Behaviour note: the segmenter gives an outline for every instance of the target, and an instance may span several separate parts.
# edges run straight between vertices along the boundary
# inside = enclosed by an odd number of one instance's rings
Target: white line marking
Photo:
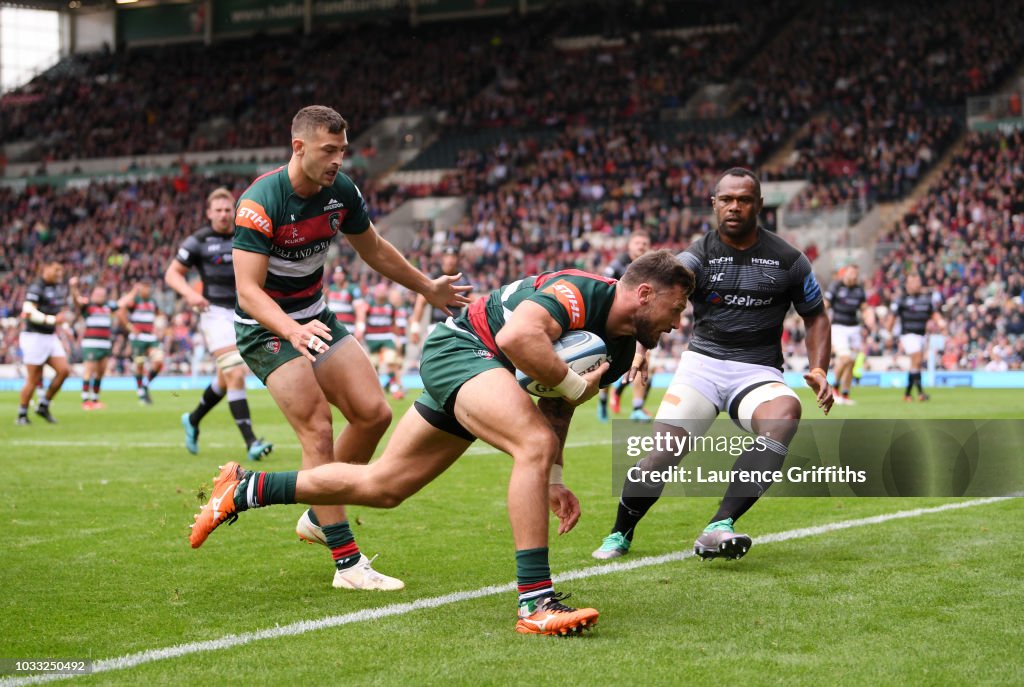
[[[92,673],[98,673],[131,668],[151,662],[245,645],[256,641],[299,635],[314,631],[411,613],[415,611],[515,591],[516,585],[510,582],[441,596],[429,597],[415,601],[289,624],[252,632],[225,636],[218,639],[190,643],[125,655],[117,658],[94,661]],[[759,545],[789,541],[841,530],[930,514],[979,506],[1009,500],[1015,497],[1001,496],[945,504],[940,506],[907,510],[770,534],[756,538],[754,543]],[[691,550],[641,558],[627,562],[613,562],[575,570],[554,577],[554,581],[563,582],[593,577],[678,561],[693,557]],[[43,674],[34,676],[0,679],[0,687],[37,684],[70,678],[78,675]]]
[[[49,440],[17,439],[4,442],[6,446],[43,447],[98,447],[113,450],[127,450],[139,448],[170,449],[180,449],[184,452],[184,442],[146,442],[126,441],[122,442],[98,441]],[[490,455],[504,453],[484,444],[472,446],[464,455]],[[239,448],[238,442],[226,443],[211,442],[209,443],[201,442],[201,449],[221,449],[234,450]],[[607,445],[607,438],[599,441],[567,442],[564,448],[569,449],[590,447],[598,445]],[[296,443],[274,443],[275,448],[282,449],[299,449],[300,445]]]

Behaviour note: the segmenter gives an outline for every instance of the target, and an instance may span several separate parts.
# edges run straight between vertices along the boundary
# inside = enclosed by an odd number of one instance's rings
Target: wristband
[[[563,465],[559,464],[553,464],[550,471],[549,481],[549,485],[564,485],[563,478]]]
[[[421,326],[418,321],[410,323],[409,328],[410,333],[414,334],[418,334],[421,330]]]
[[[553,389],[566,399],[572,401],[576,401],[585,393],[587,385],[583,377],[569,367],[565,376]]]

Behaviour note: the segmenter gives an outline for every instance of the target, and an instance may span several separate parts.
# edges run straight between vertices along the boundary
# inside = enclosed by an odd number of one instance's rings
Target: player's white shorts
[[[23,363],[27,365],[43,365],[51,357],[55,358],[66,357],[66,353],[60,340],[56,334],[47,334],[36,332],[21,332],[19,336],[19,343],[22,353]]]
[[[832,324],[831,329],[831,340],[832,350],[838,355],[847,356],[860,350],[862,344],[861,335],[861,330],[859,325],[850,325]]]
[[[200,328],[203,334],[208,350],[212,352],[223,348],[236,346],[236,335],[234,325],[234,310],[227,308],[210,304],[208,309],[200,314]]]
[[[796,394],[785,384],[782,373],[774,367],[719,359],[687,350],[682,355],[676,371],[657,413],[657,420],[670,422],[675,421],[702,420],[707,422],[706,426],[700,423],[696,425],[683,424],[690,432],[702,434],[719,412],[725,411],[745,429],[751,431],[750,421],[755,408],[762,403],[784,395],[796,398]],[[698,393],[703,399],[693,399],[694,392]]]
[[[905,354],[912,355],[920,352],[924,349],[925,336],[918,334],[904,334],[900,336],[900,344]]]

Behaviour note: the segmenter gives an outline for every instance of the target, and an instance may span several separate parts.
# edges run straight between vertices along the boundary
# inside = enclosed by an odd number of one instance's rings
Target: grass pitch
[[[361,612],[355,622],[217,649],[201,643],[196,652],[74,679],[74,684],[331,684],[681,684],[821,684],[1019,684],[1023,682],[1019,552],[1020,502],[1014,499],[769,543],[757,543],[764,535],[954,502],[940,499],[764,499],[740,523],[756,540],[750,555],[738,562],[678,560],[564,582],[557,588],[602,611],[600,625],[585,637],[567,640],[515,635],[512,590],[415,610],[392,607],[513,582],[515,570],[504,500],[511,460],[480,445],[434,483],[395,511],[350,508],[357,540],[381,571],[405,579],[408,589],[395,593],[347,592],[331,589],[332,564],[325,550],[298,542],[292,531],[301,506],[279,506],[244,515],[236,525],[219,529],[198,552],[188,548],[187,526],[220,462],[245,455],[225,405],[204,420],[199,457],[184,452],[178,417],[195,404],[199,394],[156,393],[154,407],[139,407],[132,394],[104,394],[109,409],[85,414],[67,389],[53,405],[61,424],[14,427],[15,394],[0,394],[11,419],[0,426],[0,466],[8,492],[0,504],[0,658],[108,659]],[[590,555],[613,522],[616,500],[610,494],[610,428],[597,422],[592,404],[578,410],[566,455],[566,482],[581,499],[584,515],[574,532],[552,539],[552,572],[600,570]],[[937,389],[930,404],[903,404],[901,390],[858,391],[859,406],[836,408],[838,417],[1020,418],[1020,392]],[[627,561],[688,549],[716,506],[716,499],[665,498],[643,520]],[[256,432],[277,444],[263,466],[276,471],[298,465],[298,442],[265,391],[250,393]],[[807,416],[817,413],[808,394],[803,394]],[[394,614],[370,619],[374,608]]]

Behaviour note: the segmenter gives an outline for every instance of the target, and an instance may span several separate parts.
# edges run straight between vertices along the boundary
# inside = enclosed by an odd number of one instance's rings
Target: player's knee
[[[240,366],[231,368],[227,370],[218,370],[223,377],[224,385],[229,389],[244,389],[245,385],[245,366]]]
[[[535,437],[528,437],[522,446],[513,456],[517,464],[533,466],[547,471],[554,462],[560,447],[560,442],[552,431],[539,432]]]
[[[376,433],[383,435],[392,422],[392,410],[382,396],[379,402],[369,403],[354,409],[351,417],[347,418],[351,424],[363,431]]]

